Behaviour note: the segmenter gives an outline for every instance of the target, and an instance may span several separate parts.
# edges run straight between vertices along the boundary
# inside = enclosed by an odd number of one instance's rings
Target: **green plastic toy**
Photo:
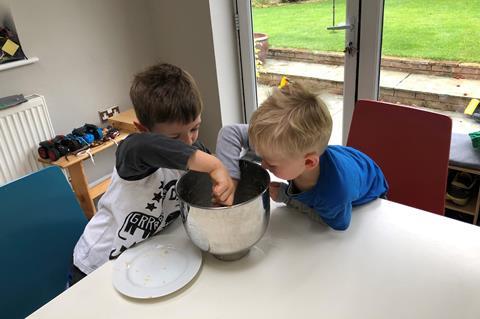
[[[476,150],[480,150],[480,131],[476,131],[476,132],[469,133],[469,135],[471,139],[473,148]]]

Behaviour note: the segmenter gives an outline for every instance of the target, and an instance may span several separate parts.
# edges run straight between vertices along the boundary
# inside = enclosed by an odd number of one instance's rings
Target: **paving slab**
[[[341,95],[332,94],[327,92],[322,92],[318,95],[326,104],[332,116],[336,115],[343,112],[343,96]],[[258,104],[261,105],[266,98],[271,94],[273,87],[265,85],[257,85],[257,92]]]
[[[386,70],[382,70],[380,74],[380,87],[383,88],[388,88],[393,89],[398,88],[398,87],[402,82],[403,81],[410,76],[410,73],[405,72],[401,72]]]
[[[476,98],[480,97],[480,80],[461,79],[403,72],[386,70],[382,70],[380,76],[380,87],[383,88],[395,89],[442,95],[448,95],[457,97]],[[344,70],[343,66],[311,63],[273,59],[267,59],[264,65],[264,72],[271,73],[307,77],[339,82],[343,82],[344,76]]]
[[[332,81],[343,82],[344,75],[343,66],[331,65],[326,65],[309,63],[272,59],[267,59],[264,65],[263,65],[265,72],[270,73],[307,77],[315,78]]]
[[[399,89],[424,92],[433,93],[444,95],[475,98],[480,96],[480,80],[475,80],[459,79],[420,74],[411,74],[398,84],[396,88]]]

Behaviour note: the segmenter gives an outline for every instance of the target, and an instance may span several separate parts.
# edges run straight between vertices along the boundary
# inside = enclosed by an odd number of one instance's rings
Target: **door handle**
[[[354,27],[354,25],[345,24],[341,24],[341,25],[327,27],[327,30],[352,30]]]

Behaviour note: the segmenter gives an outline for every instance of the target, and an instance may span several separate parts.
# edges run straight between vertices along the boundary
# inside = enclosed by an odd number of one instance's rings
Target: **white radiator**
[[[54,137],[54,132],[44,97],[39,95],[32,95],[25,98],[29,101],[22,104],[5,109],[0,111],[0,185],[4,184],[27,174],[41,169],[43,165],[37,161],[38,155],[37,151],[39,142]]]

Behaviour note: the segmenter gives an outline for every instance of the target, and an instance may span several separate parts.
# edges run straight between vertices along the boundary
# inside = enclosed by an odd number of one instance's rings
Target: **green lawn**
[[[439,60],[449,60],[471,62],[480,62],[480,0],[385,0],[384,33],[382,55],[387,56],[424,58]],[[326,27],[332,25],[332,0],[324,0],[323,1],[282,5],[263,8],[253,8],[254,24],[254,31],[266,33],[270,36],[269,43],[273,47],[311,49],[321,51],[342,51],[344,47],[344,31],[327,31]],[[345,20],[345,0],[336,0],[336,20],[337,24]]]

